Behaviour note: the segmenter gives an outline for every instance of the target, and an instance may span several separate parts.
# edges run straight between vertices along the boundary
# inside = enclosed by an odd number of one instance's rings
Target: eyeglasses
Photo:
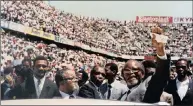
[[[71,78],[63,78],[63,80],[68,81],[78,81],[78,78],[77,77],[73,77]]]
[[[123,69],[123,72],[128,74],[135,73],[139,72],[141,70],[139,69]]]

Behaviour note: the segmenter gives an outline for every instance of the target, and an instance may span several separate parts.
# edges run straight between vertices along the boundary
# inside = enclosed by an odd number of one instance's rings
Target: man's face
[[[27,61],[26,61],[22,64],[28,68],[30,68],[31,67],[29,62]]]
[[[104,68],[100,67],[98,67],[98,68],[94,73],[93,71],[93,76],[91,76],[91,78],[92,82],[93,82],[98,86],[100,86],[103,82],[105,78],[106,75],[105,72]]]
[[[114,80],[114,79],[116,76],[116,72],[115,71],[110,69],[110,66],[106,66],[105,68],[106,78],[107,78],[109,82],[110,81]]]
[[[178,75],[179,78],[185,78],[187,75],[188,67],[187,66],[187,62],[183,60],[179,61],[178,61],[176,65],[176,71]]]
[[[75,73],[76,72],[72,70],[68,70],[68,71],[64,73],[63,77],[66,79],[64,81],[66,82],[62,83],[61,87],[62,86],[63,91],[67,91],[65,92],[70,94],[74,92],[74,91],[78,91],[79,88],[78,83],[78,79]]]
[[[48,67],[48,62],[45,60],[37,60],[34,65],[34,73],[36,77],[40,78],[40,79],[44,77],[47,71]]]
[[[170,71],[170,79],[173,80],[176,78],[177,74],[175,71]]]
[[[123,76],[128,86],[134,86],[138,84],[141,80],[143,75],[141,71],[140,65],[141,64],[136,61],[130,61],[128,62],[127,62],[122,71],[123,71]]]

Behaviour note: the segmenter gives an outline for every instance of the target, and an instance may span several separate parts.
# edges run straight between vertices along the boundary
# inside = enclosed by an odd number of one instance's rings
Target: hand
[[[155,34],[151,34],[153,35],[152,40],[152,44],[154,48],[155,46],[157,55],[162,56],[164,56],[166,54],[164,50],[165,48],[165,44],[163,43],[157,42],[156,39],[156,35]],[[152,33],[156,33],[161,34],[162,30],[161,28],[153,28],[152,31]]]

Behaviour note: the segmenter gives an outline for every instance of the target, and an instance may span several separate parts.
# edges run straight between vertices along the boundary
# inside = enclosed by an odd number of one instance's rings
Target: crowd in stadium
[[[125,54],[129,55],[142,56],[154,53],[154,51],[151,46],[150,31],[151,27],[139,23],[115,21],[108,19],[95,18],[89,17],[77,16],[73,14],[58,10],[54,7],[47,4],[42,1],[4,1],[0,3],[2,3],[1,12],[2,18],[11,21],[17,22],[27,26],[32,27],[48,32],[52,33],[57,36],[62,36],[69,39],[76,41],[81,42],[90,46],[97,47],[116,54]],[[172,56],[182,56],[191,57],[192,53],[192,24],[185,25],[183,24],[171,24],[169,25],[163,25],[164,30],[166,31],[166,35],[170,36],[170,40],[166,49],[166,50],[170,50]]]
[[[152,27],[141,23],[116,21],[105,19],[79,16],[59,10],[41,1],[1,1],[1,19],[18,23],[23,25],[54,34],[56,36],[61,36],[68,39],[83,43],[92,47],[100,48],[106,51],[121,55],[122,54],[140,56],[155,54],[157,55],[156,61],[145,60],[141,62],[137,60],[129,60],[126,62],[108,58],[99,54],[78,49],[64,47],[62,48],[53,43],[49,44],[38,39],[36,40],[32,39],[24,34],[13,31],[1,29],[1,96],[2,100],[25,99],[62,98],[66,99],[77,98],[84,98],[110,100],[116,100],[134,102],[140,102],[153,103],[164,102],[170,105],[193,105],[193,82],[192,78],[193,64],[188,60],[183,58],[192,57],[192,32],[193,24],[160,24],[159,27],[155,27],[156,30],[164,30],[164,35],[168,36],[169,40],[167,46],[157,41],[150,36]],[[174,62],[176,63],[171,65],[171,56],[184,57]]]

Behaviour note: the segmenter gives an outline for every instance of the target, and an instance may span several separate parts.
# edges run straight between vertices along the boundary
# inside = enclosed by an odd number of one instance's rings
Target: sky
[[[135,20],[135,17],[138,16],[173,16],[188,17],[192,17],[192,5],[193,5],[192,1],[50,1],[50,4],[58,9],[64,10],[65,12],[69,12],[78,15],[87,16],[103,18],[107,18],[115,20]]]

